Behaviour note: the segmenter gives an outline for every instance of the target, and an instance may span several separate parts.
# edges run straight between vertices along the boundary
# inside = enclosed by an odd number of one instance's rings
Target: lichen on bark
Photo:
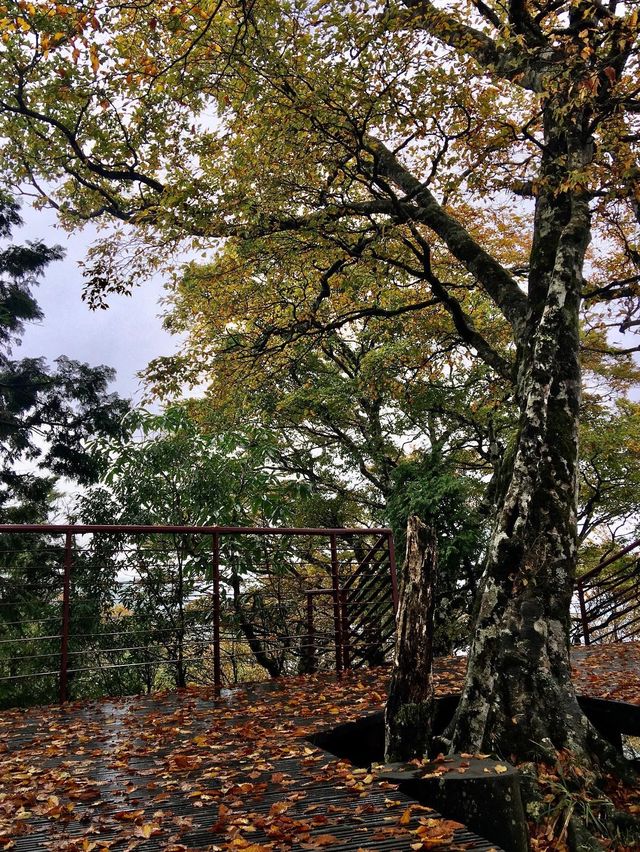
[[[519,349],[517,393],[521,413],[515,451],[503,464],[494,529],[484,570],[465,683],[456,717],[446,737],[453,751],[489,751],[520,760],[551,758],[560,749],[569,749],[587,763],[608,751],[579,709],[572,683],[569,656],[569,610],[577,556],[576,505],[578,449],[577,439],[580,396],[579,308],[584,256],[590,239],[588,200],[551,193],[538,198],[531,263],[528,317]]]

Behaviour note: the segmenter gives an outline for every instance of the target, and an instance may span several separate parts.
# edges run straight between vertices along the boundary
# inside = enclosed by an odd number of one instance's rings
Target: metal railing
[[[604,559],[594,568],[577,579],[575,590],[572,642],[586,644],[636,640],[640,640],[640,539],[634,541],[617,553]]]
[[[392,533],[389,529],[253,528],[212,526],[0,525],[0,706],[132,693],[191,683],[209,683],[218,691],[241,681],[334,668],[339,672],[355,665],[372,665],[387,660],[393,643],[398,591]]]

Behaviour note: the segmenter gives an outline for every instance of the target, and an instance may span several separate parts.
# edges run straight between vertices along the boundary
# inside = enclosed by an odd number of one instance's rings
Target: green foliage
[[[439,453],[435,452],[401,462],[393,473],[393,490],[388,500],[387,509],[399,555],[405,551],[407,517],[415,514],[435,531],[438,550],[438,577],[436,591],[438,601],[435,612],[435,653],[451,653],[454,649],[467,646],[469,633],[469,619],[479,580],[479,565],[487,539],[486,520],[478,510],[480,486],[478,482],[463,476],[445,462]]]
[[[639,531],[640,511],[640,405],[632,400],[621,398],[616,401],[614,406],[602,404],[592,399],[586,399],[581,434],[581,486],[579,520],[581,541],[589,548],[599,544],[598,550],[615,548],[615,543]],[[586,565],[593,561],[594,551]]]
[[[6,243],[0,250],[0,519],[6,523],[46,523],[54,506],[57,479],[62,476],[83,485],[95,482],[101,470],[97,459],[86,447],[88,439],[101,435],[122,435],[122,418],[129,409],[128,403],[107,391],[114,374],[108,367],[93,367],[61,356],[50,367],[43,358],[11,359],[12,347],[19,344],[26,323],[43,318],[33,292],[48,264],[63,257],[61,249],[36,242],[20,245],[11,242],[13,229],[21,225],[17,204],[4,194],[0,196],[0,236]],[[59,537],[18,533],[0,536],[0,679],[17,674],[20,678],[11,682],[0,680],[0,703],[46,702],[55,694],[59,649],[60,606],[62,547]],[[79,565],[76,576],[79,590],[90,600],[99,577],[88,566],[85,574]],[[98,615],[85,612],[82,619],[83,629],[90,630]],[[53,671],[48,677],[31,678],[32,673]]]
[[[272,472],[273,437],[267,430],[257,428],[213,433],[204,431],[190,415],[186,405],[174,405],[159,414],[141,410],[132,411],[126,421],[130,434],[113,440],[95,441],[93,451],[107,469],[101,491],[103,504],[95,507],[94,522],[99,523],[110,517],[116,522],[124,524],[226,525],[251,526],[286,524],[299,489],[294,479],[282,482]],[[94,504],[91,493],[81,504],[82,516]],[[104,488],[113,498],[109,504]]]
[[[78,516],[83,522],[146,525],[211,526],[288,526],[304,492],[293,478],[281,479],[271,470],[274,437],[267,431],[251,427],[218,433],[205,432],[184,406],[172,406],[159,414],[141,410],[131,412],[127,420],[132,437],[96,442],[93,449],[107,469],[102,484],[87,491],[78,502]],[[103,581],[86,595],[99,614],[100,634],[87,646],[86,657],[94,666],[101,653],[110,653],[113,663],[130,667],[122,681],[114,670],[109,681],[115,690],[150,689],[168,683],[183,687],[188,680],[211,680],[211,536],[151,533],[136,535],[95,536],[85,555],[88,564],[103,566]],[[243,631],[254,630],[260,622],[259,635],[286,631],[278,604],[268,583],[287,574],[293,557],[290,549],[270,539],[247,536],[224,540],[221,554],[225,641],[233,646],[241,640]],[[278,666],[272,647],[261,648],[263,664]],[[94,673],[74,685],[77,694],[88,694]],[[135,650],[111,653],[110,646]],[[239,674],[226,671],[231,680]]]

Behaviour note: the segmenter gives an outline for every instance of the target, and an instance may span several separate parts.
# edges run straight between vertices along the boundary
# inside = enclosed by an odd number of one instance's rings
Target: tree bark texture
[[[518,342],[517,396],[520,408],[520,423],[515,441],[504,457],[497,499],[495,524],[482,579],[463,694],[449,735],[451,751],[488,751],[521,760],[553,755],[563,747],[586,759],[601,744],[577,702],[572,682],[569,655],[569,613],[576,566],[577,544],[576,509],[580,391],[579,310],[584,259],[590,236],[589,200],[578,192],[565,193],[559,190],[559,162],[570,166],[588,161],[593,146],[577,125],[560,131],[548,109],[542,179],[549,188],[537,197],[531,258],[526,324]]]
[[[433,687],[432,676],[434,593],[437,559],[435,533],[415,516],[408,518],[406,554],[401,578],[394,661],[385,717],[385,758],[387,762],[404,761],[427,754],[431,739],[433,704]]]

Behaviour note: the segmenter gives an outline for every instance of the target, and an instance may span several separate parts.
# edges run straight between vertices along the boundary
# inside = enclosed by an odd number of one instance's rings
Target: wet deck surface
[[[402,796],[391,786],[309,744],[312,733],[379,709],[383,705],[387,671],[351,674],[338,681],[330,675],[288,679],[275,685],[257,687],[218,701],[206,690],[191,690],[148,697],[6,712],[0,718],[0,849],[31,850],[158,849],[170,852],[193,849],[262,851],[324,849],[367,852],[418,848],[487,850],[497,848]],[[603,697],[640,701],[640,645],[580,650],[574,657],[580,691]],[[440,694],[458,691],[464,660],[438,660],[437,682]]]

